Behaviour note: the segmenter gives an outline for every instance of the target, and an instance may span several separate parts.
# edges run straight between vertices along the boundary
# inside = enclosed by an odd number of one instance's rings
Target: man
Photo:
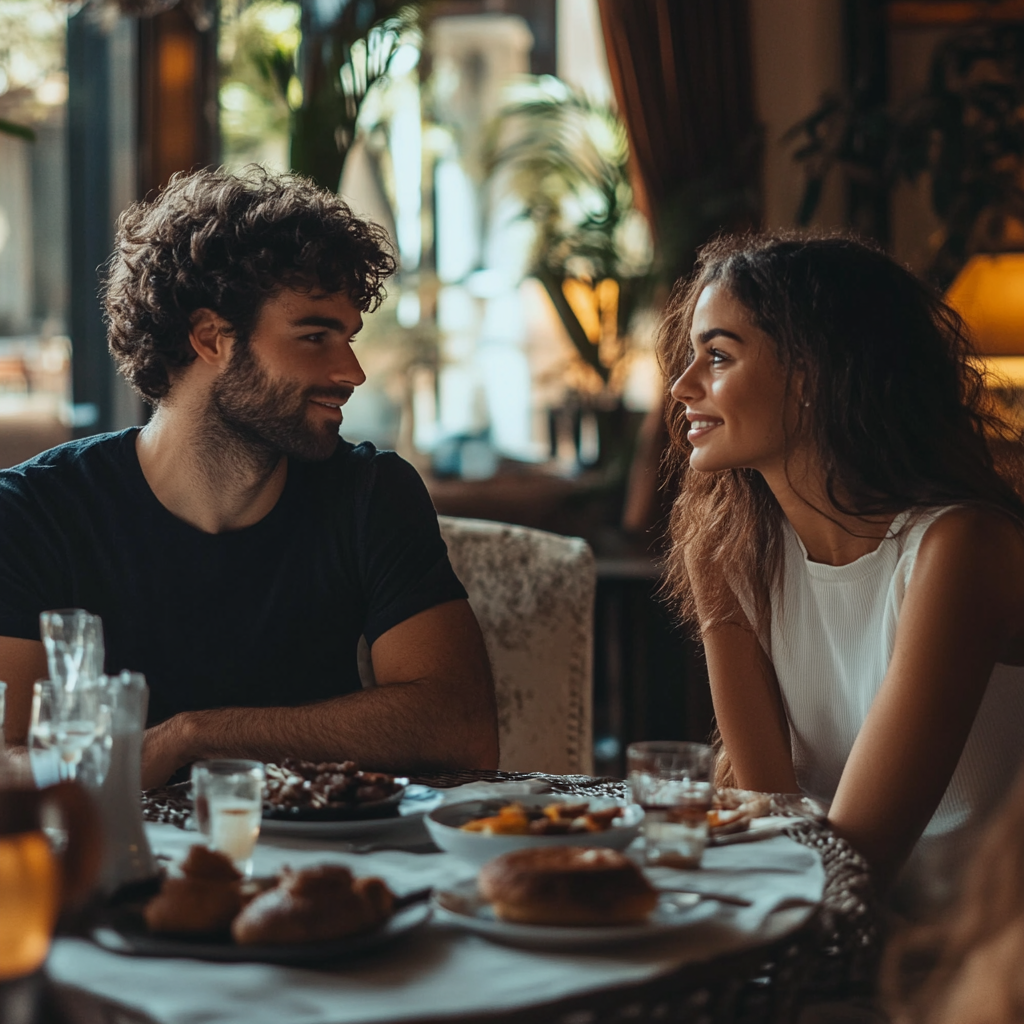
[[[8,682],[8,742],[25,741],[32,682],[47,674],[37,615],[47,608],[82,607],[103,617],[107,671],[142,670],[150,685],[149,723],[143,751],[143,785],[159,785],[181,766],[203,757],[352,759],[374,769],[408,771],[445,767],[496,767],[497,743],[493,687],[481,633],[447,557],[429,497],[414,470],[396,455],[340,440],[341,408],[365,377],[352,346],[364,312],[376,309],[394,264],[383,231],[354,217],[343,201],[301,179],[251,169],[243,177],[212,170],[176,176],[153,202],[134,204],[122,217],[103,288],[110,349],[122,375],[154,408],[146,427],[67,443],[0,475],[0,677]],[[360,635],[369,642],[376,687],[361,689],[355,656]]]

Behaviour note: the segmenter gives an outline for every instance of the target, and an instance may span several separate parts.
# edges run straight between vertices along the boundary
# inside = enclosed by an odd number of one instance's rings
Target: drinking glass
[[[103,671],[104,648],[101,618],[82,609],[47,610],[40,614],[40,634],[47,657],[50,677],[61,689],[74,690],[80,685],[98,681]]]
[[[111,714],[102,686],[92,686],[69,691],[61,689],[50,680],[41,680],[34,684],[29,733],[29,753],[33,773],[39,785],[47,785],[57,781],[77,779],[86,785],[97,788],[102,784],[109,766],[111,743]]]
[[[642,827],[646,862],[650,865],[690,868],[699,867],[708,838],[707,811],[711,808],[713,793],[711,778],[713,751],[708,745],[679,741],[649,741],[630,745],[627,749],[628,778],[633,800],[644,808],[645,815]]]
[[[191,772],[194,811],[197,827],[206,837],[209,846],[229,857],[244,875],[249,876],[252,871],[252,854],[260,832],[265,776],[264,765],[257,761],[234,759],[196,761]]]

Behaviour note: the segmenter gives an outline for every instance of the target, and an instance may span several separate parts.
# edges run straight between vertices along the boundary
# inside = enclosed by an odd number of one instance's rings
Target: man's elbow
[[[476,770],[494,770],[498,768],[499,750],[498,727],[496,709],[493,704],[489,703],[475,715],[466,716],[461,727],[457,751],[452,750],[452,760],[460,762],[457,767]]]

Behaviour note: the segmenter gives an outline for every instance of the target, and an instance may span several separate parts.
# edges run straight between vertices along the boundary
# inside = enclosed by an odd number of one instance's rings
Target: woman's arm
[[[703,593],[695,584],[695,595],[702,634],[717,725],[738,786],[765,792],[798,792],[798,787],[793,767],[788,730],[778,684],[773,668],[760,645],[745,613],[733,593],[724,589],[713,594]],[[713,617],[708,611],[713,607],[717,610]]]
[[[937,808],[957,765],[994,666],[1024,627],[1024,541],[1018,528],[1001,514],[983,510],[965,509],[946,513],[925,533],[903,603],[889,668],[851,751],[829,814],[834,828],[867,857],[882,885],[892,879]]]

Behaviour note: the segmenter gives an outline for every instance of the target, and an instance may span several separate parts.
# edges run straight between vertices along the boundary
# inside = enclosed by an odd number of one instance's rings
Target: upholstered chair
[[[441,516],[439,521],[453,567],[466,588],[484,636],[494,675],[498,710],[501,770],[559,773],[590,773],[592,769],[592,663],[595,566],[593,554],[585,541],[525,527],[489,521]]]

